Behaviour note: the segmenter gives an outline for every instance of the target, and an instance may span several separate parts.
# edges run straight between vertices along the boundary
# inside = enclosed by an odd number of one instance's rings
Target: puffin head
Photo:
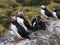
[[[47,7],[44,5],[39,6],[42,8],[40,9],[45,9]]]
[[[42,17],[41,16],[37,16],[36,18],[36,22],[39,23],[40,22]]]
[[[23,10],[21,10],[18,12],[18,16],[23,16]]]
[[[11,21],[14,22],[16,21],[16,16],[11,16]]]
[[[56,12],[57,12],[57,8],[53,8],[53,11]]]

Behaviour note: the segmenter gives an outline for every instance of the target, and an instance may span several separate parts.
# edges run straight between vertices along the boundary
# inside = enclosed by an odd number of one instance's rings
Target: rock
[[[30,36],[32,38],[32,40],[27,40],[28,39],[24,40],[17,44],[17,45],[60,45],[60,43],[59,42],[60,40],[57,38],[54,35],[52,36],[52,35],[49,34],[48,32],[50,32],[46,30],[46,32],[45,31],[40,31],[41,30],[32,33],[32,34],[30,34]],[[44,32],[44,33],[43,32]],[[53,36],[54,36],[54,37]],[[52,38],[53,37],[53,38]]]
[[[0,41],[0,45],[60,45],[60,37],[59,39],[60,33],[60,23],[57,22],[60,22],[60,20],[55,20],[57,21],[48,21],[49,23],[48,24],[50,25],[47,25],[47,30],[43,31],[45,30],[38,30],[34,32],[33,32],[28,36],[32,39],[31,40],[27,39],[19,41],[18,43],[14,44],[14,42],[10,42],[9,40],[9,43],[7,39],[6,41],[8,42],[4,44],[5,43]],[[10,36],[10,38],[13,38],[11,39],[12,41],[14,37]],[[8,39],[7,36],[6,38]]]
[[[45,31],[41,31],[39,30],[39,31],[34,32],[32,34],[29,35],[31,39],[31,40],[28,39],[22,40],[21,41],[15,44],[15,45],[60,45],[60,40],[56,37],[53,35],[48,34],[48,31],[46,30],[46,32]],[[13,42],[11,43],[11,42],[7,42],[7,43],[5,43],[6,45],[14,45],[14,43]],[[4,42],[2,42],[0,43],[1,45],[4,45]],[[44,32],[43,34],[42,32]],[[54,37],[53,36],[54,36]],[[52,37],[53,37],[53,38]]]
[[[49,25],[47,25],[47,30],[48,30],[52,33],[50,34],[54,34],[57,35],[60,39],[60,20],[57,20],[53,21],[49,21]]]

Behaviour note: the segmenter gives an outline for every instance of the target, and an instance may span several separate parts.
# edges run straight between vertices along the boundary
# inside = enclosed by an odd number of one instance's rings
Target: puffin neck
[[[24,16],[17,16],[21,18]]]
[[[16,20],[15,22],[11,22],[11,23],[16,24],[17,22]]]
[[[44,10],[46,10],[46,8],[41,8]]]
[[[26,19],[22,16],[17,16],[23,19]]]
[[[54,10],[54,12],[57,12],[57,10]]]

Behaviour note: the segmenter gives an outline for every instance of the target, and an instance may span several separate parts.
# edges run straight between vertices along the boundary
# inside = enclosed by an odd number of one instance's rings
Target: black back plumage
[[[56,9],[58,8],[53,8],[53,11],[56,12],[56,16],[57,16],[59,20],[60,18],[60,13],[59,12],[60,10]]]
[[[57,16],[59,20],[60,18],[60,14],[58,10],[57,9],[53,11],[56,12],[56,16]]]
[[[60,18],[60,13],[58,11],[57,14],[56,14],[58,18],[59,20]]]
[[[53,13],[50,13],[45,7],[45,14],[49,17],[55,17],[51,14]]]

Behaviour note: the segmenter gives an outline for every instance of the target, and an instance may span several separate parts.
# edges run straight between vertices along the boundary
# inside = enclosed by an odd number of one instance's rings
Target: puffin
[[[42,17],[41,16],[37,16],[37,17],[33,19],[31,23],[32,23],[32,27],[34,31],[39,30],[45,30],[46,28],[45,22],[42,22]]]
[[[28,36],[30,33],[25,31],[25,30],[17,21],[17,17],[16,16],[12,16],[11,21],[11,27],[10,25],[11,30],[15,33],[14,34],[18,36],[18,38],[23,39],[30,39],[30,37]]]
[[[16,21],[16,16],[11,16],[10,19],[10,34],[13,35],[17,36],[17,37],[22,39],[23,38],[19,35],[18,30],[18,29],[15,24],[17,23],[15,23]]]
[[[51,13],[47,10],[45,5],[41,5],[40,8],[41,6],[41,11],[40,11],[43,17],[48,18],[50,18],[53,17],[51,18],[55,17],[51,14],[53,13]]]
[[[57,8],[53,8],[53,16],[58,19],[60,19],[60,15],[58,9]]]
[[[31,30],[31,26],[28,21],[24,18],[23,13],[23,11],[21,9],[18,13],[17,19],[17,23],[21,25],[25,30],[26,31],[27,31]]]

